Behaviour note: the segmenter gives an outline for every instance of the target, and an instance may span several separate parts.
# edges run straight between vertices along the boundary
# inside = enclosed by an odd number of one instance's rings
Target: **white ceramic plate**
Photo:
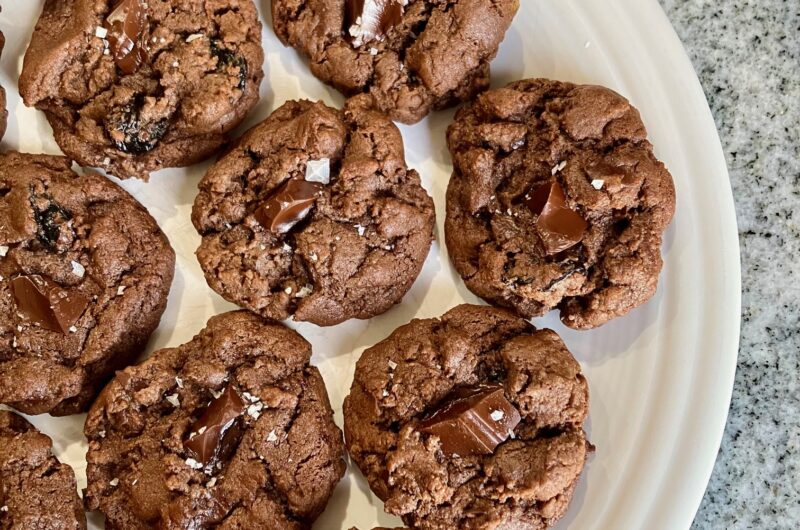
[[[598,450],[589,463],[561,529],[682,529],[690,526],[715,461],[729,405],[738,347],[740,304],[740,274],[737,232],[729,181],[717,133],[699,82],[681,45],[656,0],[521,0],[522,6],[493,66],[494,85],[534,76],[608,85],[629,98],[640,109],[657,152],[674,174],[678,198],[678,211],[664,241],[665,265],[657,295],[645,306],[592,332],[576,332],[563,328],[553,314],[535,323],[557,329],[582,364],[590,382],[591,410],[587,430]],[[208,289],[193,253],[200,241],[190,222],[190,208],[207,163],[187,169],[160,172],[147,184],[135,181],[122,182],[156,217],[178,254],[178,267],[166,314],[148,350],[181,344],[198,332],[210,316],[234,308]],[[314,344],[314,361],[321,369],[341,425],[341,403],[349,388],[355,363],[362,351],[414,317],[433,317],[462,302],[479,302],[464,286],[450,265],[443,245],[435,243],[420,277],[401,305],[377,318],[324,329],[309,325],[294,326]],[[5,2],[0,24],[9,41],[2,59],[2,83],[9,92],[10,124],[3,146],[30,152],[59,153],[49,128],[39,112],[23,107],[15,89],[25,47],[42,2]],[[287,99],[306,97],[340,105],[343,98],[313,78],[295,51],[283,48],[272,32],[268,0],[256,0],[263,14],[267,77],[262,90],[263,99],[246,125],[254,124]],[[409,165],[418,169],[435,201],[439,220],[437,236],[441,241],[445,191],[451,168],[443,136],[453,111],[438,113],[414,127],[402,127]],[[315,528],[325,530],[400,525],[399,521],[386,515],[353,465]],[[75,468],[80,486],[85,486],[83,416],[56,419],[41,415],[32,421],[54,439],[57,456]]]

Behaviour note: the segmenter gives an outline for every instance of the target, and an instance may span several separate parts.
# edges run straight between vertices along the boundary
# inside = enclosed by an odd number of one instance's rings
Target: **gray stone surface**
[[[800,529],[800,210],[800,169],[800,0],[660,0],[688,51],[707,94],[727,159],[737,210],[742,256],[743,290],[742,336],[734,394],[727,427],[711,482],[694,524],[693,529]]]

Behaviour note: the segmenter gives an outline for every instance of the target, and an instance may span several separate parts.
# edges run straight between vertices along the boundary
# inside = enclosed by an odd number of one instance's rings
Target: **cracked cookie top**
[[[480,95],[472,105],[459,111],[448,130],[448,143],[455,168],[447,190],[446,242],[453,264],[471,291],[493,304],[511,308],[530,319],[557,308],[565,325],[578,329],[594,328],[646,302],[655,292],[662,265],[661,250],[662,237],[675,211],[675,193],[672,177],[662,163],[656,159],[638,111],[625,98],[606,88],[531,78]]]
[[[71,171],[71,162],[64,157],[10,153],[0,155],[0,313],[6,316],[0,320],[0,402],[29,414],[50,413],[58,416],[84,411],[114,371],[129,364],[140,352],[163,314],[174,270],[174,253],[155,221],[135,199],[109,180],[92,172],[82,176]]]
[[[320,325],[333,325],[351,318],[367,319],[384,312],[401,300],[419,274],[431,244],[435,214],[432,200],[421,186],[419,174],[406,168],[402,138],[398,129],[385,115],[372,109],[369,95],[362,95],[347,101],[344,111],[335,110],[319,102],[289,101],[245,135],[231,152],[219,160],[202,179],[192,214],[193,223],[203,237],[197,255],[209,285],[226,299],[269,318],[308,321]]]
[[[347,95],[367,92],[373,95],[378,106],[394,120],[413,124],[432,111],[469,99],[489,86],[489,66],[519,6],[519,0],[272,0],[273,28],[283,43],[296,48],[309,57],[311,70],[321,80],[332,85]]]
[[[484,306],[461,305],[434,319],[415,320],[393,332],[387,339],[366,350],[358,361],[351,390],[343,405],[347,449],[388,512],[402,517],[407,526],[424,530],[469,530],[503,528],[545,528],[561,517],[567,508],[590,447],[581,428],[588,411],[588,387],[579,365],[554,331],[538,329],[508,311]],[[486,409],[473,401],[468,408],[453,406],[453,396],[463,396],[463,389],[491,388],[494,396]],[[477,451],[464,451],[479,433],[492,435],[494,447],[482,447]],[[442,428],[433,431],[428,427],[437,421]]]
[[[317,369],[309,365],[311,346],[299,334],[279,324],[268,322],[251,313],[239,311],[213,317],[194,339],[179,347],[156,351],[147,361],[120,372],[100,396],[87,417],[85,433],[89,441],[86,500],[88,508],[100,510],[115,529],[180,528],[252,528],[306,530],[321,512],[345,470],[342,434],[335,424],[323,380]]]
[[[53,129],[57,143],[66,154],[85,166],[101,167],[118,178],[148,178],[150,172],[166,167],[186,166],[212,155],[226,140],[226,133],[240,123],[258,100],[262,71],[261,27],[253,0],[47,0],[25,55],[19,90],[26,104],[44,111]]]
[[[52,453],[52,440],[38,431],[26,420],[11,411],[0,411],[0,529],[41,529],[80,530],[86,528],[86,520],[81,501],[78,495],[74,471],[68,466],[60,463]]]

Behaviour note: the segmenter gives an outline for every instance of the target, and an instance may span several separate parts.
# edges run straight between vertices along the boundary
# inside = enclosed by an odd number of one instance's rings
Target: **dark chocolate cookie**
[[[379,107],[393,119],[407,123],[415,123],[433,110],[468,100],[489,86],[489,66],[519,6],[519,0],[272,0],[273,26],[282,43],[295,47],[309,58],[313,74],[348,95],[367,92],[374,96]]]
[[[242,310],[213,317],[199,335],[184,345],[155,352],[148,361],[120,372],[99,397],[87,417],[85,433],[89,441],[86,500],[88,508],[102,511],[113,529],[196,528],[303,530],[321,513],[345,469],[342,433],[334,423],[325,385],[317,369],[309,365],[312,346],[294,331]]]
[[[136,200],[108,179],[92,173],[81,176],[71,171],[71,162],[64,157],[10,153],[0,155],[0,314],[5,315],[0,321],[0,401],[29,414],[49,412],[58,416],[84,411],[116,369],[122,368],[135,359],[158,324],[164,310],[174,271],[174,253],[154,220]]]
[[[149,172],[166,167],[187,166],[212,154],[226,141],[226,133],[240,123],[258,100],[262,71],[261,27],[253,0],[176,1],[170,0],[47,0],[25,56],[19,89],[26,104],[44,111],[53,129],[57,143],[66,154],[83,165],[99,167],[120,178],[148,178]]]
[[[202,179],[192,214],[193,223],[203,237],[197,255],[210,286],[228,300],[269,318],[308,321],[321,325],[333,325],[351,318],[369,318],[386,311],[401,300],[417,277],[430,248],[435,217],[433,203],[421,185],[418,172],[406,168],[402,138],[396,126],[385,115],[370,109],[370,96],[362,95],[348,101],[343,112],[317,102],[289,101],[244,136],[235,148],[215,165]]]
[[[86,528],[86,519],[78,493],[74,471],[68,466],[60,463],[52,454],[52,440],[38,431],[23,418],[9,411],[0,411],[0,530],[77,530]]]
[[[503,528],[543,529],[553,524],[566,510],[590,448],[582,428],[588,409],[588,387],[577,362],[552,330],[537,330],[524,320],[504,310],[481,306],[461,305],[437,319],[416,320],[396,330],[387,339],[366,350],[357,363],[353,385],[344,405],[346,443],[351,456],[368,480],[372,490],[385,502],[385,511],[402,517],[407,525],[422,530],[469,530]]]
[[[565,324],[576,329],[594,328],[646,302],[655,293],[662,264],[661,238],[675,211],[675,193],[672,177],[662,163],[655,158],[638,111],[621,95],[600,86],[583,86],[533,78],[481,94],[471,106],[460,110],[448,131],[448,142],[455,169],[447,191],[446,243],[453,263],[471,291],[494,304],[514,309],[526,317],[540,316],[557,307]]]

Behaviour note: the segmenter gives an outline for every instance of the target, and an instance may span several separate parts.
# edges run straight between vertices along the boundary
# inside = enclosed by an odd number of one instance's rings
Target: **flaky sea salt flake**
[[[164,398],[174,407],[179,408],[180,406],[180,401],[179,396],[177,393],[175,394],[168,395]]]
[[[316,182],[327,186],[330,182],[330,158],[323,158],[318,160],[309,160],[306,165],[305,180],[309,182]]]
[[[80,278],[83,278],[85,274],[85,269],[82,264],[78,262],[73,260],[71,263],[72,273],[76,276]]]

